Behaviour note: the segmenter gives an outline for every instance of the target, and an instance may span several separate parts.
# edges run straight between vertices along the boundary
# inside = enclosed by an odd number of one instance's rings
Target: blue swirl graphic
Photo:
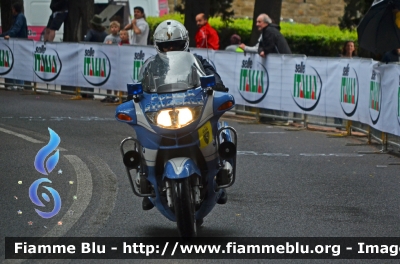
[[[54,200],[54,209],[50,212],[43,212],[37,209],[34,210],[43,218],[50,218],[56,215],[60,211],[61,207],[61,199],[58,192],[54,189],[50,187],[44,186],[51,194]],[[31,200],[35,205],[43,207],[45,206],[40,200],[37,194],[38,188],[41,183],[45,182],[52,183],[49,179],[45,178],[41,178],[32,183],[29,189],[29,196]],[[42,198],[48,202],[50,201],[50,199],[46,193],[42,193]]]
[[[45,175],[47,175],[54,169],[58,162],[59,158],[59,150],[56,151],[56,153],[49,157],[46,163],[46,165],[48,173],[46,171],[44,164],[46,157],[56,149],[60,142],[60,138],[57,133],[52,130],[53,129],[48,128],[50,135],[50,139],[48,144],[41,149],[40,149],[35,158],[34,165],[37,171]]]

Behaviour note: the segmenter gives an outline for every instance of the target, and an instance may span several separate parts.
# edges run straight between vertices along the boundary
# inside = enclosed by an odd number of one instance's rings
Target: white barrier
[[[216,68],[225,84],[234,96],[237,104],[323,116],[337,117],[362,122],[384,132],[400,136],[400,66],[395,64],[383,65],[369,59],[352,59],[309,57],[302,55],[269,55],[267,59],[262,58],[256,54],[237,53],[199,49],[192,49],[191,52],[207,57]],[[138,70],[145,60],[157,52],[152,46],[124,46],[83,43],[47,43],[22,40],[0,40],[0,77],[4,77],[36,82],[42,82],[52,84],[126,91],[126,84],[137,80]]]

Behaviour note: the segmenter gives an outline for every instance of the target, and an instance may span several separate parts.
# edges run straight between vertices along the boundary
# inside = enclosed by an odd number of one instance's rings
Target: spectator
[[[269,53],[287,54],[291,54],[291,51],[288,45],[286,40],[280,32],[279,30],[279,26],[272,24],[271,18],[266,14],[260,14],[256,20],[256,24],[259,31],[261,31],[262,35],[258,48],[258,52],[261,57],[266,57]]]
[[[119,33],[120,29],[120,23],[117,21],[111,21],[110,24],[110,34],[105,38],[104,43],[107,44],[120,44],[121,40]],[[102,102],[115,102],[117,99],[119,102],[119,98],[112,98],[111,96],[107,96],[100,101]],[[112,92],[111,90],[107,90],[107,94],[111,94]],[[117,91],[114,91],[114,95],[117,95]]]
[[[124,29],[127,30],[132,29],[133,31],[131,42],[132,45],[147,45],[148,43],[149,30],[149,26],[147,22],[146,22],[144,10],[141,6],[137,6],[135,7],[134,8],[134,18],[131,22],[131,23],[125,26]]]
[[[119,44],[121,41],[121,39],[118,33],[120,30],[120,23],[116,21],[111,21],[110,24],[110,34],[105,38],[104,43],[107,44]]]
[[[399,49],[395,49],[391,51],[385,53],[382,59],[382,62],[388,63],[391,62],[399,62],[400,60],[400,47]]]
[[[340,57],[345,58],[352,58],[356,56],[357,56],[357,51],[356,53],[355,45],[354,41],[346,41],[343,46],[342,49],[340,56]],[[342,131],[343,119],[341,118],[334,118],[334,124],[338,125],[340,125],[335,128]]]
[[[13,23],[10,29],[4,33],[0,35],[0,37],[5,37],[3,38],[7,40],[11,37],[12,38],[25,38],[25,40],[28,36],[28,33],[26,17],[22,13],[22,4],[17,2],[12,5]],[[23,89],[22,86],[24,84],[24,81],[5,78],[6,88],[11,88],[11,85],[7,87],[7,84],[14,84],[12,87],[14,89]]]
[[[245,51],[238,46],[241,44],[241,39],[239,35],[235,34],[234,34],[230,37],[230,41],[231,45],[227,46],[225,49],[225,50],[230,51],[240,52],[244,52]]]
[[[199,29],[198,30],[195,36],[196,46],[198,48],[207,48],[215,50],[219,50],[219,38],[217,33],[216,30],[211,27],[208,22],[208,19],[204,13],[201,13],[196,16],[196,23]]]
[[[254,46],[247,46],[243,43],[242,42],[239,46],[240,49],[244,50],[244,52],[258,53],[259,42],[261,41],[262,35],[263,34],[261,34],[257,41],[256,45]]]
[[[291,51],[285,39],[279,30],[279,26],[273,24],[271,18],[266,14],[261,14],[257,17],[256,24],[257,28],[261,33],[261,37],[258,48],[258,53],[261,57],[265,58],[268,54],[272,53],[281,54],[291,54]],[[283,117],[284,121],[275,120],[275,123],[284,125],[288,125],[288,111],[283,111],[268,109],[261,109],[260,112],[270,114],[277,116]],[[274,121],[274,119],[264,117],[259,119],[263,121]]]
[[[352,41],[346,41],[343,46],[342,49],[342,51],[340,55],[341,57],[350,58],[357,56],[357,53],[355,49],[355,43]]]
[[[104,19],[98,15],[94,15],[90,22],[90,27],[91,27],[86,34],[84,38],[84,41],[89,42],[97,42],[104,43],[105,38],[107,37],[107,33],[105,31],[105,27],[101,24],[106,20]],[[81,88],[81,91],[85,92],[89,92],[93,93],[94,92],[94,88]],[[94,98],[93,94],[83,94],[82,97],[90,98]]]
[[[119,34],[121,42],[120,40],[119,44],[120,46],[123,45],[128,45],[130,44],[129,40],[129,36],[128,31],[123,29],[124,30],[121,30]]]
[[[54,40],[55,36],[55,31],[58,31],[65,20],[68,14],[68,0],[52,0],[50,6],[51,11],[52,9],[52,13],[49,18],[48,23],[45,30],[44,41],[48,41],[52,42]]]
[[[105,20],[106,19],[102,19],[99,15],[95,15],[90,22],[91,24],[91,28],[87,33],[84,38],[84,41],[89,42],[99,42],[103,43],[106,37],[107,37],[107,33],[105,31],[104,25],[103,27],[102,24]]]

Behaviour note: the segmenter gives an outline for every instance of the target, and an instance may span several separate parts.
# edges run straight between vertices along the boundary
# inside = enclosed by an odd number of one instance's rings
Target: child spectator
[[[130,44],[129,39],[128,31],[124,29],[122,29],[119,34],[121,40],[119,44],[120,46],[123,45],[128,44],[128,45]]]
[[[121,41],[121,39],[118,33],[120,29],[120,23],[116,21],[111,21],[110,24],[110,34],[105,38],[104,43],[107,44],[119,44]]]
[[[245,51],[238,46],[241,44],[241,37],[239,35],[235,34],[233,34],[230,38],[230,45],[225,48],[225,50],[239,52],[243,52]]]

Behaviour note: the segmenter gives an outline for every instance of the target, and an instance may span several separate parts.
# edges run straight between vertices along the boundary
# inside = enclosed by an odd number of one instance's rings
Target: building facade
[[[282,0],[282,4],[281,17],[285,20],[293,19],[297,23],[312,24],[339,25],[339,17],[342,17],[344,13],[344,9],[345,5],[344,0]],[[251,18],[253,15],[254,4],[255,0],[234,0],[233,4],[233,8],[235,12],[235,17],[247,17]],[[181,0],[169,0],[169,4],[170,12],[173,12],[175,3],[181,3]]]

